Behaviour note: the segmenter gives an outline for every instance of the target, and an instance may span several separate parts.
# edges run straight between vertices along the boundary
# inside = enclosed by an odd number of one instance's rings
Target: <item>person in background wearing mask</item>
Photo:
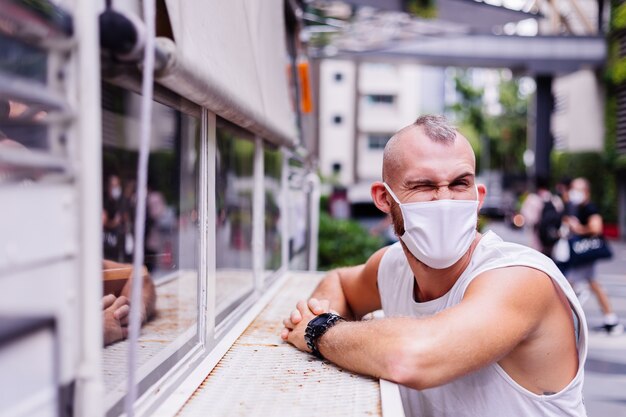
[[[324,277],[309,299],[298,302],[296,309],[283,322],[282,338],[298,348],[352,371],[393,381],[399,384],[406,416],[586,416],[582,397],[583,373],[587,342],[586,320],[579,302],[565,278],[550,259],[528,247],[504,242],[492,231],[482,234],[477,231],[477,214],[487,192],[485,186],[475,184],[475,155],[468,141],[440,116],[423,116],[393,136],[384,149],[382,181],[374,182],[371,189],[374,202],[380,210],[391,215],[399,242],[374,253],[366,264],[332,271]],[[382,307],[386,318],[360,321],[363,316]]]
[[[569,201],[572,206],[573,215],[568,215],[563,219],[572,234],[587,236],[603,235],[603,220],[596,206],[590,200],[591,191],[589,181],[584,178],[577,178],[572,181],[569,193]],[[592,263],[571,267],[566,272],[567,278],[575,288],[582,284],[587,283],[599,304],[604,316],[604,323],[601,329],[612,335],[623,333],[623,326],[619,321],[617,316],[613,310],[608,296],[596,279],[595,262]]]
[[[122,209],[122,184],[119,176],[115,174],[110,174],[107,178],[107,182],[105,188],[105,194],[103,200],[103,244],[104,258],[117,261],[123,261],[123,239],[122,220],[123,222],[121,207]]]

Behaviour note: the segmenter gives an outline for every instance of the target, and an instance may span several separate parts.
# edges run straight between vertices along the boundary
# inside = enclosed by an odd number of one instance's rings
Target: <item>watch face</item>
[[[314,326],[318,326],[326,324],[328,321],[330,314],[326,313],[324,313],[319,315],[312,319],[309,323],[309,325]]]

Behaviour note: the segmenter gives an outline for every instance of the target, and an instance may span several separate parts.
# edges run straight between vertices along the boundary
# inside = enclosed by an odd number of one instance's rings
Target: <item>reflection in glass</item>
[[[156,307],[153,317],[143,324],[139,342],[139,373],[149,381],[141,385],[144,389],[197,342],[199,223],[198,214],[199,154],[200,120],[154,101],[151,146],[149,158],[148,188],[144,256],[145,270],[143,299],[147,308],[149,287],[152,283],[156,294]],[[103,207],[102,214],[105,297],[118,297],[125,294],[124,286],[129,286],[129,273],[123,270],[131,266],[135,245],[134,227],[136,202],[140,95],[104,83],[102,92],[103,104]],[[103,357],[108,406],[118,407],[125,392],[127,341],[122,339],[106,347]]]
[[[254,177],[253,172],[255,147],[251,134],[222,120],[218,120],[217,133],[216,192],[216,265],[217,269],[216,284],[216,308],[218,321],[227,315],[230,310],[236,306],[238,301],[253,289],[254,282],[252,269],[253,265],[252,237],[253,199]]]
[[[47,81],[47,52],[18,40],[7,36],[0,32],[0,72],[6,75],[15,75],[44,85]]]
[[[36,96],[39,93],[45,94],[44,87],[47,81],[48,61],[47,52],[0,33],[0,142],[4,142],[8,139],[21,145],[30,150],[49,150],[47,128],[41,123],[46,117],[51,109],[45,104],[47,100],[38,100]],[[37,88],[30,93],[36,95],[27,100],[14,96],[25,93],[21,89],[33,88]],[[0,151],[6,149],[5,145]]]
[[[264,171],[265,207],[264,215],[265,219],[265,271],[272,272],[278,270],[282,262],[280,218],[281,216],[280,204],[282,192],[281,185],[282,163],[282,154],[280,149],[266,143],[264,146]]]

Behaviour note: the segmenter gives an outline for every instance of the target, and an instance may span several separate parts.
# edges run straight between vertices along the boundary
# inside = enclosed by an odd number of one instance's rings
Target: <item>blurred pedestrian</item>
[[[564,205],[561,199],[550,191],[547,178],[541,177],[536,177],[536,192],[528,195],[524,201],[520,211],[524,219],[527,226],[531,231],[531,247],[539,251],[548,257],[552,257],[553,249],[560,237],[560,230],[564,209]]]
[[[575,214],[564,217],[564,222],[568,225],[571,235],[584,236],[602,236],[603,230],[603,220],[596,206],[591,201],[590,197],[591,193],[589,181],[584,178],[577,178],[572,181],[568,196]],[[623,327],[612,307],[607,294],[596,278],[596,260],[580,265],[572,265],[566,272],[566,276],[576,291],[580,294],[580,286],[586,283],[594,294],[599,304],[603,314],[603,325],[599,328],[609,334],[619,334],[623,333]]]

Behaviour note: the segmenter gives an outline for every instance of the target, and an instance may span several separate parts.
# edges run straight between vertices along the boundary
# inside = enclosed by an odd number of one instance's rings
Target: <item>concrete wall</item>
[[[323,60],[320,66],[320,90],[319,127],[319,139],[320,171],[325,176],[331,176],[333,164],[338,163],[342,165],[339,180],[342,184],[351,184],[354,180],[354,102],[355,80],[355,63],[345,60]],[[340,122],[336,123],[337,116],[341,118]]]
[[[555,102],[555,107],[552,117],[552,132],[555,140],[554,149],[571,152],[592,151],[603,151],[604,131],[604,97],[602,88],[593,71],[589,70],[584,70],[554,78],[553,91]]]

